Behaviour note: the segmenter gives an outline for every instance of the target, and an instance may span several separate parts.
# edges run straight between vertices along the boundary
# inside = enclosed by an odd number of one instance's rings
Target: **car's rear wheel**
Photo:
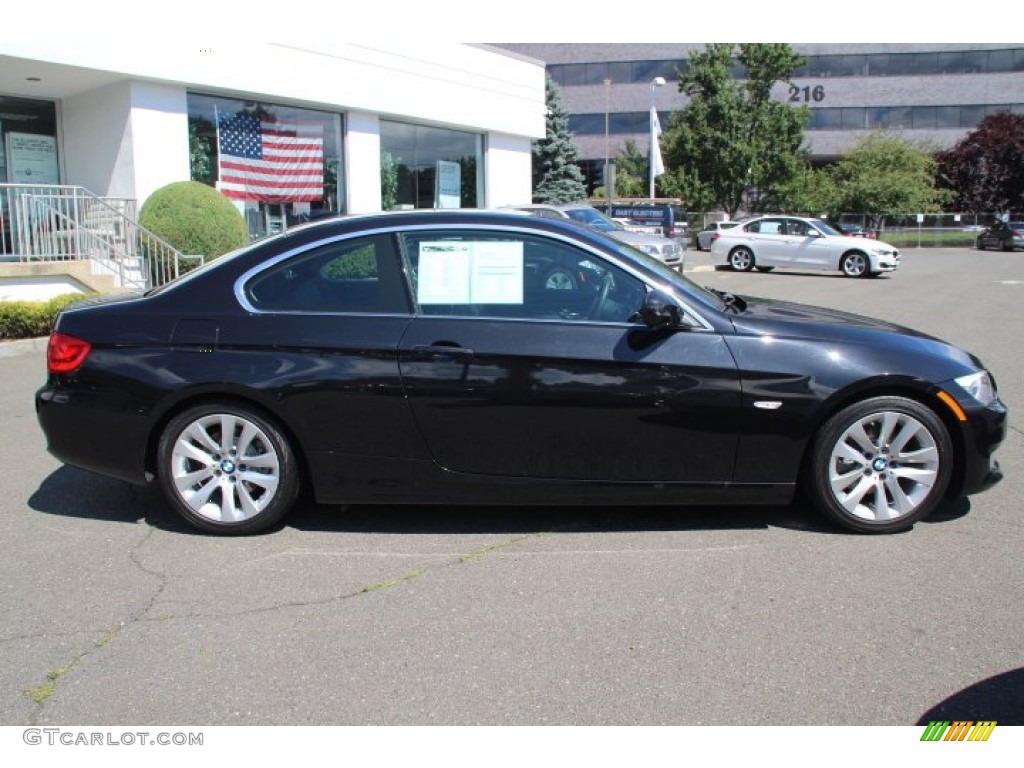
[[[729,255],[729,264],[732,269],[738,271],[750,271],[755,265],[755,259],[753,253],[748,248],[742,247],[736,247]]]
[[[870,264],[867,258],[864,254],[857,252],[845,254],[840,263],[840,268],[845,276],[854,278],[867,276],[870,272]]]
[[[239,404],[214,402],[192,407],[174,417],[163,432],[158,447],[158,473],[163,491],[176,510],[193,525],[205,531],[229,535],[253,534],[275,526],[291,509],[297,498],[300,485],[296,457],[288,439],[272,421],[254,409]]]
[[[830,519],[849,530],[868,533],[890,533],[908,528],[932,511],[944,495],[951,475],[953,456],[952,444],[947,429],[935,413],[919,402],[903,397],[886,396],[867,399],[843,409],[825,423],[812,445],[804,487],[814,505]]]

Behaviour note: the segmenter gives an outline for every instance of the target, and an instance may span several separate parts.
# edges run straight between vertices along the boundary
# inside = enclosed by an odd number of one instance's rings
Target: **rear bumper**
[[[64,389],[47,385],[38,390],[35,399],[37,418],[46,439],[48,451],[62,463],[137,484],[146,484],[145,458],[150,421],[108,393],[101,397],[90,392]]]

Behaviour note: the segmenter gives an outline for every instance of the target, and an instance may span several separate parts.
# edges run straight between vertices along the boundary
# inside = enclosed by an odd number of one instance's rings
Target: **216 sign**
[[[789,90],[789,101],[799,103],[820,102],[825,99],[825,89],[823,85],[809,86],[800,87],[790,83]]]

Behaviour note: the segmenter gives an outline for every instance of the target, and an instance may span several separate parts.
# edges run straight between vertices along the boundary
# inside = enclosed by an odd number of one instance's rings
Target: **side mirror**
[[[681,309],[672,296],[661,290],[653,290],[646,295],[639,311],[640,318],[649,328],[657,330],[683,326],[683,315]]]

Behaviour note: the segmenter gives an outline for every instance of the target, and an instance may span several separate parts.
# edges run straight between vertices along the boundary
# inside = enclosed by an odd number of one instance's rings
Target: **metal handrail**
[[[16,261],[92,260],[95,271],[111,273],[123,287],[150,287],[167,282],[182,273],[182,262],[198,258],[183,254],[157,235],[136,222],[136,201],[131,198],[100,198],[81,186],[0,184],[0,253]]]

